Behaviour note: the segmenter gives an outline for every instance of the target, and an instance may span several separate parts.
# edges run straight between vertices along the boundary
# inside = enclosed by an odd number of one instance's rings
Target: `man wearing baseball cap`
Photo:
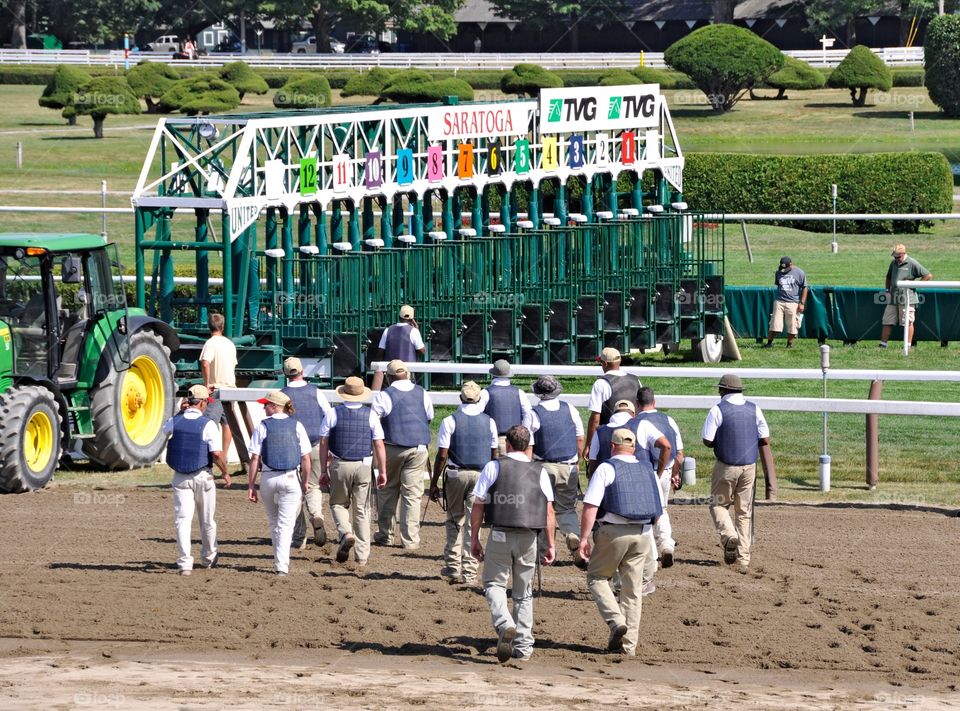
[[[783,256],[780,261],[779,268],[775,274],[774,278],[777,294],[770,320],[768,340],[764,348],[772,348],[774,339],[786,328],[787,334],[787,348],[792,348],[794,339],[797,335],[808,294],[808,287],[804,271],[794,265],[789,256]]]
[[[216,492],[212,470],[214,463],[224,476],[228,469],[223,455],[220,434],[215,423],[204,415],[210,396],[208,389],[202,385],[193,385],[189,389],[180,412],[164,424],[163,432],[170,437],[166,450],[166,462],[174,472],[172,483],[176,537],[178,552],[177,568],[181,575],[191,575],[194,560],[191,554],[191,532],[194,510],[196,510],[200,526],[202,546],[201,555],[204,568],[215,567],[218,557],[215,516]]]
[[[437,440],[437,452],[430,484],[430,497],[434,502],[440,499],[441,490],[438,483],[442,473],[444,478],[442,491],[446,501],[446,543],[444,551],[445,564],[440,574],[452,584],[460,583],[470,585],[476,582],[478,564],[471,554],[471,522],[470,515],[474,502],[473,491],[481,471],[488,462],[498,457],[498,437],[494,420],[483,412],[479,404],[481,390],[475,381],[467,381],[462,384],[460,395],[461,404],[456,412],[441,422]]]
[[[908,256],[905,244],[896,244],[892,252],[893,259],[888,268],[885,279],[886,303],[882,318],[882,332],[879,348],[886,348],[894,325],[904,325],[904,309],[905,303],[908,311],[907,320],[909,327],[908,339],[912,343],[914,335],[915,306],[918,302],[916,290],[907,288],[897,288],[896,284],[901,281],[928,281],[932,279],[932,274],[916,260]]]
[[[378,530],[374,537],[374,543],[380,545],[393,545],[393,528],[399,519],[400,542],[405,550],[417,550],[420,545],[420,510],[424,487],[423,482],[424,472],[429,472],[428,446],[431,439],[430,424],[434,416],[432,401],[424,389],[410,380],[406,364],[399,359],[388,362],[386,374],[388,388],[373,395],[372,411],[380,418],[384,431],[387,472],[387,484],[377,492]]]
[[[638,645],[644,571],[656,554],[650,529],[662,513],[659,487],[648,457],[634,457],[636,434],[625,428],[617,428],[611,437],[612,457],[597,467],[585,493],[581,518],[581,536],[580,557],[588,562],[587,585],[609,630],[607,651],[633,656]],[[618,571],[622,579],[619,600],[615,596],[611,580]]]
[[[306,544],[306,524],[308,519],[314,533],[314,542],[319,548],[326,544],[327,537],[323,521],[322,494],[319,484],[320,468],[320,431],[324,417],[331,408],[323,393],[314,385],[305,381],[302,361],[296,357],[288,357],[282,367],[288,383],[281,391],[291,399],[294,409],[294,418],[303,425],[311,444],[311,460],[310,475],[306,485],[306,492],[301,510],[298,514],[293,540],[293,548],[302,550]]]
[[[416,321],[413,307],[404,304],[400,309],[398,322],[385,329],[378,344],[379,352],[377,360],[390,360],[397,359],[407,362],[416,362],[418,354],[422,356],[426,354],[425,344]]]
[[[377,472],[376,487],[383,487],[386,483],[387,470],[384,445],[384,432],[379,418],[365,402],[370,400],[371,392],[359,377],[349,377],[335,391],[343,402],[326,413],[321,429],[320,461],[322,469],[319,485],[330,488],[329,501],[338,535],[337,563],[346,563],[352,548],[358,568],[366,565],[370,549],[370,531],[369,510],[372,467],[375,457]],[[328,451],[333,457],[328,470]]]
[[[266,416],[254,429],[248,449],[251,456],[248,477],[248,500],[255,504],[259,499],[256,485],[258,473],[262,470],[262,481],[259,494],[267,515],[273,548],[275,574],[285,576],[289,573],[290,549],[296,520],[311,472],[310,443],[304,426],[292,417],[294,411],[291,399],[279,390],[273,390],[257,402],[263,404]],[[298,475],[297,466],[302,470]]]
[[[769,445],[770,431],[761,409],[744,398],[742,381],[736,374],[724,374],[718,384],[721,401],[709,411],[702,430],[703,444],[714,450],[716,457],[712,478],[710,512],[724,552],[724,562],[729,565],[738,562],[738,572],[747,573],[750,562],[752,539],[752,514],[755,495],[756,463],[759,456],[759,445]],[[732,521],[729,510],[732,504],[737,518]]]
[[[489,372],[493,379],[489,387],[481,391],[479,403],[485,413],[493,419],[497,427],[499,454],[505,454],[505,434],[514,425],[523,425],[529,429],[531,408],[528,400],[523,392],[511,383],[511,365],[506,359],[500,359],[495,362]]]
[[[635,403],[637,397],[637,393],[641,384],[638,378],[621,370],[621,354],[616,348],[605,347],[597,359],[601,365],[604,374],[596,380],[592,388],[588,406],[590,413],[583,453],[584,458],[589,458],[589,450],[597,428],[608,423],[615,412],[615,406],[617,402],[625,399]]]

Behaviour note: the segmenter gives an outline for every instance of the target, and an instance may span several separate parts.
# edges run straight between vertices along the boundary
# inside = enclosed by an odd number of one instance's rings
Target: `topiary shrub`
[[[156,101],[181,78],[179,73],[171,64],[143,61],[127,72],[127,81],[134,93],[145,101],[148,113],[156,112]]]
[[[607,71],[601,78],[599,84],[602,86],[630,85],[643,83],[636,75],[624,69],[617,68]]]
[[[786,99],[786,90],[810,90],[822,88],[826,82],[823,74],[806,63],[786,55],[784,67],[773,74],[764,82],[768,86],[779,90],[776,99]]]
[[[892,77],[889,67],[865,45],[856,45],[845,57],[829,76],[827,83],[831,88],[845,88],[849,89],[853,106],[864,106],[868,90],[872,88],[886,92],[892,88]]]
[[[67,119],[69,125],[76,125],[76,113],[71,106],[74,95],[80,87],[89,82],[93,78],[83,70],[71,66],[63,65],[58,65],[51,78],[38,101],[40,107],[63,110],[62,116]]]
[[[380,96],[380,100],[389,100],[399,103],[433,102],[441,100],[449,96],[456,96],[461,100],[468,101],[473,100],[474,96],[473,88],[463,80],[452,78],[437,80],[430,79],[424,80],[414,77],[405,81],[394,81],[384,89]]]
[[[668,47],[664,56],[665,61],[673,68],[688,75],[704,94],[715,111],[721,112],[730,111],[749,89],[760,84],[784,65],[784,56],[778,49],[749,30],[729,24],[718,24],[700,28]]]
[[[557,74],[546,70],[538,65],[528,64],[518,64],[509,71],[505,73],[500,82],[500,88],[503,93],[534,97],[538,95],[540,89],[549,88],[559,88],[565,85],[563,81]]]
[[[130,88],[124,77],[120,76],[110,77],[96,77],[85,84],[74,94],[72,105],[78,115],[90,115],[94,123],[93,129],[95,138],[103,139],[103,126],[106,116],[112,114],[141,114],[141,107],[139,99]]]
[[[907,152],[897,153],[784,156],[740,154],[696,153],[687,155],[684,172],[684,197],[691,209],[712,212],[753,213],[823,213],[831,210],[831,183],[839,186],[838,212],[861,213],[939,213],[952,211],[953,199],[952,175],[947,159],[940,153]],[[917,232],[921,222],[839,221],[836,229],[846,232],[889,232],[906,230]],[[812,231],[829,231],[832,223],[821,221],[794,221],[780,223]]]
[[[936,69],[926,74],[925,83],[932,101],[943,110],[946,115],[952,117],[960,117],[960,15],[944,15],[933,18],[927,27],[924,45],[924,61],[926,67]]]
[[[677,88],[677,79],[676,75],[664,70],[643,66],[639,66],[630,71],[643,83],[648,84],[659,84],[662,89],[672,89]]]
[[[332,102],[332,93],[328,80],[322,75],[318,73],[313,74],[295,75],[276,93],[273,99],[274,106],[278,108],[291,108],[296,109],[329,107]]]
[[[379,67],[375,67],[351,78],[342,89],[341,96],[345,97],[358,96],[369,96],[378,97],[394,77],[399,73],[395,70],[390,70]]]
[[[246,93],[266,94],[269,88],[265,80],[255,72],[244,61],[237,61],[223,65],[219,73],[220,78],[237,89],[241,102]]]
[[[178,81],[159,99],[158,110],[162,112],[180,111],[188,115],[206,114],[231,110],[239,105],[240,99],[237,89],[232,85],[213,75],[202,75]]]

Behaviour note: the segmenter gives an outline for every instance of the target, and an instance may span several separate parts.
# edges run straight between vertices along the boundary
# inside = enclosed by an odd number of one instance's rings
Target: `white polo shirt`
[[[489,491],[498,478],[500,469],[497,461],[492,461],[487,463],[481,471],[473,492],[476,501],[486,504],[490,501]],[[548,473],[541,467],[539,479],[540,487],[548,502],[553,502],[554,496]],[[505,456],[521,462],[531,462],[523,452],[508,452]]]
[[[722,422],[722,413],[718,404],[712,407],[708,413],[701,434],[702,439],[708,441],[715,441],[717,432]],[[769,428],[764,416],[760,407],[755,405],[756,413],[756,420],[758,431],[758,438],[765,438],[770,436]],[[746,401],[742,393],[729,393],[721,399],[732,405],[745,405]]]
[[[442,419],[438,433],[437,442],[437,449],[445,448],[449,450],[453,434],[456,428],[456,424],[452,415]],[[482,414],[483,410],[479,403],[462,403],[458,409],[466,415],[473,416],[478,414]],[[488,445],[491,450],[498,448],[498,436],[495,423],[490,417],[490,438]],[[455,474],[458,468],[453,462],[448,461],[447,468],[448,475]]]
[[[261,454],[263,442],[267,435],[265,423],[261,422],[256,427],[251,437],[248,449],[250,455],[257,455]],[[309,455],[312,448],[305,429],[301,423],[297,421],[296,430],[299,447],[299,453],[301,458],[305,455]],[[283,413],[276,413],[270,417],[278,420],[287,419],[289,416]],[[263,471],[271,471],[264,462]]]
[[[597,467],[589,481],[587,490],[583,499],[584,503],[600,507],[606,488],[616,480],[616,473],[612,464],[607,461]],[[597,520],[602,522],[616,524],[629,524],[636,525],[636,523],[618,515],[609,512]],[[612,458],[628,462],[638,462],[637,458],[632,455],[619,454]],[[644,533],[653,527],[645,524]]]

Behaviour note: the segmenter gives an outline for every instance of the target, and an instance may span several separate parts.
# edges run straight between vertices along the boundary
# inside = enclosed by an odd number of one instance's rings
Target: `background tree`
[[[569,0],[489,0],[498,16],[513,19],[528,26],[541,29],[563,27],[571,34],[570,47],[571,51],[579,51],[579,38],[578,31],[581,23],[597,25],[622,21],[634,4],[628,0],[607,0],[603,2],[590,1],[580,2]]]
[[[12,16],[11,29],[11,47],[14,49],[26,49],[26,0],[13,0],[9,6],[9,10]]]
[[[773,74],[764,82],[768,86],[778,89],[777,99],[786,99],[786,90],[811,90],[818,89],[824,86],[826,80],[823,74],[805,62],[786,55],[784,67]]]
[[[946,115],[953,118],[960,117],[960,15],[943,15],[933,19],[927,27],[924,46],[924,59],[927,70],[925,74],[925,83],[932,101],[943,110]]]
[[[841,27],[845,28],[845,45],[850,47],[856,44],[856,29],[855,22],[858,17],[866,16],[876,11],[877,5],[876,0],[810,0],[803,6],[807,18],[812,21],[809,28],[810,32],[818,36],[822,34],[833,34]]]
[[[164,63],[142,61],[127,72],[127,81],[135,95],[145,100],[148,113],[155,113],[157,106],[156,101],[180,79],[179,72],[171,65]]]
[[[235,87],[214,75],[205,74],[181,80],[176,83],[159,99],[158,110],[164,112],[180,111],[188,115],[217,113],[232,110],[240,104],[239,93]]]
[[[219,72],[219,77],[237,89],[241,103],[246,92],[261,95],[266,94],[269,89],[268,85],[262,77],[251,69],[244,61],[236,61],[224,65]]]
[[[73,103],[74,95],[82,86],[91,81],[92,77],[82,69],[67,65],[58,65],[50,81],[45,88],[38,101],[41,107],[66,111],[63,116],[68,119],[68,125],[76,125],[76,114],[73,109],[67,110]]]
[[[784,65],[784,56],[778,49],[749,30],[728,24],[706,26],[696,30],[667,48],[664,57],[667,64],[679,71],[686,73],[706,96],[714,111],[723,112],[730,110],[749,89],[760,84]]]
[[[541,88],[558,88],[563,86],[563,81],[560,76],[537,65],[531,64],[518,64],[502,76],[500,84],[501,91],[506,94],[516,94],[522,96],[536,96]]]
[[[827,83],[831,88],[848,88],[854,106],[864,106],[868,90],[872,88],[886,92],[892,88],[892,75],[888,66],[865,45],[856,45],[847,55],[829,76]]]
[[[80,88],[74,96],[73,105],[78,115],[91,115],[93,122],[94,138],[103,138],[103,125],[106,117],[111,114],[141,114],[140,101],[130,88],[123,76],[102,76],[93,79]]]
[[[734,11],[736,6],[740,0],[712,0],[713,22],[717,24],[733,24],[734,16]]]
[[[294,75],[278,90],[273,99],[274,106],[278,108],[303,109],[329,107],[331,103],[332,94],[330,85],[326,77],[319,73],[314,72]]]

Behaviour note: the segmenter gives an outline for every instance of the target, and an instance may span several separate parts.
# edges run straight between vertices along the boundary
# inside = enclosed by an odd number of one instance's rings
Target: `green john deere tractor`
[[[105,468],[116,469],[150,465],[157,461],[166,442],[161,427],[174,408],[175,382],[170,353],[178,347],[178,338],[170,326],[126,305],[115,247],[97,235],[44,235],[0,234],[0,492],[18,492],[39,489],[48,483],[63,458],[86,458]]]

